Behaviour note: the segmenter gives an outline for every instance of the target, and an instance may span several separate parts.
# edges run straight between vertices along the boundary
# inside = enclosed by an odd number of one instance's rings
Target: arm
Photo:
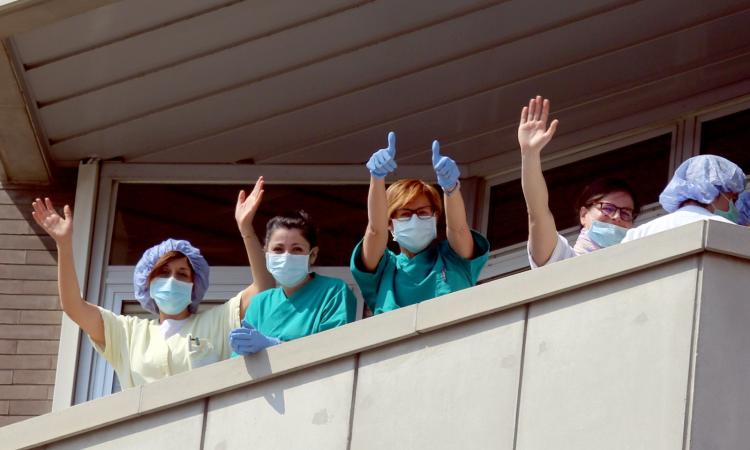
[[[37,224],[56,241],[58,253],[58,288],[61,306],[63,310],[83,331],[87,333],[96,344],[103,348],[105,347],[104,326],[101,315],[97,307],[86,302],[82,298],[76,274],[73,255],[72,230],[73,217],[68,205],[63,206],[64,219],[56,212],[50,199],[45,198],[44,202],[38,199],[32,203],[33,209],[32,215]]]
[[[388,240],[388,224],[385,176],[396,168],[395,157],[395,133],[391,131],[388,135],[388,147],[375,152],[367,163],[367,167],[371,173],[370,186],[368,194],[368,223],[363,240],[362,253],[362,264],[368,272],[375,270],[386,249]]]
[[[449,244],[453,251],[464,259],[470,259],[474,252],[474,242],[467,221],[465,207],[460,191],[460,184],[458,180],[460,173],[454,160],[446,156],[441,156],[439,142],[435,139],[432,146],[432,162],[440,185],[444,192],[444,200],[446,219],[446,233]]]
[[[549,194],[542,172],[540,152],[551,139],[557,127],[558,121],[554,120],[547,129],[547,123],[549,112],[549,101],[538,96],[529,102],[529,106],[523,108],[518,130],[518,138],[521,151],[521,159],[522,163],[521,174],[522,188],[527,207],[529,228],[529,248],[530,254],[535,263],[540,266],[546,264],[553,252],[558,241],[555,221],[548,204]]]
[[[275,281],[266,268],[265,255],[263,248],[253,228],[253,219],[260,205],[264,191],[264,180],[261,175],[257,181],[251,193],[247,196],[244,190],[240,190],[235,211],[235,218],[243,240],[252,275],[253,283],[242,291],[240,306],[240,320],[243,319],[251,298],[258,293],[275,286]]]

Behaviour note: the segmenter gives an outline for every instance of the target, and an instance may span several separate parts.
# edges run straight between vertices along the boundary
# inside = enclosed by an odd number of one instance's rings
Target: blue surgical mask
[[[298,255],[286,253],[281,254],[273,253],[266,253],[266,265],[267,269],[278,283],[282,286],[287,287],[292,287],[297,285],[306,278],[309,272],[309,254],[302,255]]]
[[[603,248],[618,244],[622,241],[628,229],[609,223],[607,223],[594,220],[587,232],[588,238],[601,248]]]
[[[714,214],[718,215],[727,219],[734,223],[739,223],[739,215],[735,205],[734,201],[728,198],[722,193],[721,195],[727,199],[729,203],[729,207],[728,211],[724,211],[716,208],[714,208]]]
[[[437,236],[436,225],[436,218],[433,216],[427,219],[421,219],[414,213],[409,220],[400,220],[392,219],[393,229],[393,239],[401,246],[413,253],[418,253],[425,249]]]
[[[175,315],[181,313],[190,305],[192,296],[193,283],[186,282],[178,280],[173,277],[166,278],[160,277],[154,279],[150,284],[149,294],[154,300],[160,312],[170,315]]]

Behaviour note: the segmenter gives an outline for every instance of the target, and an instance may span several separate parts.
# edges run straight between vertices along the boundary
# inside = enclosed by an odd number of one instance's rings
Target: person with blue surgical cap
[[[750,192],[746,191],[739,195],[736,205],[738,217],[738,224],[741,225],[746,226],[750,225]]]
[[[204,312],[198,312],[198,307],[208,288],[209,280],[209,265],[198,249],[185,240],[168,239],[146,250],[136,266],[134,273],[135,297],[145,309],[157,315],[159,320],[151,320],[130,316],[123,316],[84,301],[81,295],[74,266],[72,243],[73,217],[70,208],[65,204],[62,217],[57,213],[50,199],[33,201],[33,218],[56,241],[58,252],[58,290],[62,309],[89,337],[94,347],[115,369],[121,386],[127,388],[144,384],[178,373],[228,358],[232,352],[226,337],[231,330],[238,327],[252,296],[273,286],[273,278],[265,269],[263,249],[252,227],[252,221],[261,201],[263,190],[263,180],[261,176],[249,197],[241,190],[236,207],[235,216],[250,262],[254,282],[227,302]]]
[[[679,166],[673,177],[659,197],[660,204],[669,214],[655,219],[628,231],[622,242],[629,241],[698,221],[705,220],[713,220],[729,223],[737,223],[740,219],[735,203],[745,187],[745,174],[736,164],[724,158],[714,155],[700,155],[688,159]]]

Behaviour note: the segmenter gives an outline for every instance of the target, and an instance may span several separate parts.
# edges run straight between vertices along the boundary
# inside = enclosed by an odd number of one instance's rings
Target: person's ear
[[[309,259],[309,263],[311,266],[314,265],[315,262],[317,258],[319,250],[319,246],[318,248],[317,246],[312,248],[310,254]]]

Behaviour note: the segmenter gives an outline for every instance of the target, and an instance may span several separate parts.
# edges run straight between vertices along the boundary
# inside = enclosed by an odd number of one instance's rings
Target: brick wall
[[[54,242],[38,228],[31,217],[31,201],[37,197],[48,196],[61,205],[66,202],[72,206],[75,186],[73,182],[50,187],[38,187],[0,184],[0,426],[50,411],[56,368],[61,316],[57,294],[56,269],[56,250]]]

